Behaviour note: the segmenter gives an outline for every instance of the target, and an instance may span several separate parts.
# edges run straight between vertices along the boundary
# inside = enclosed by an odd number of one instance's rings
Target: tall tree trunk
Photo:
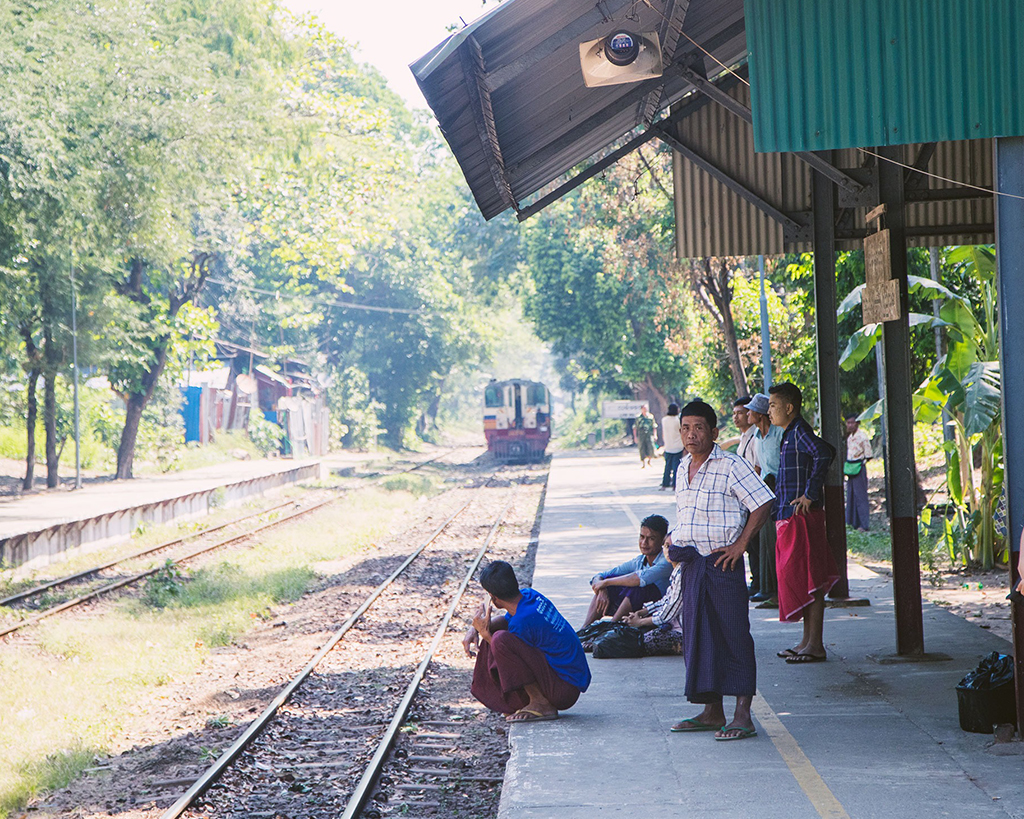
[[[654,416],[656,423],[656,439],[661,439],[660,420],[666,414],[669,401],[666,395],[654,385],[651,375],[647,375],[643,384],[638,391],[640,400],[646,400],[650,413]]]
[[[133,477],[133,462],[138,432],[143,412],[154,393],[167,361],[167,348],[171,342],[168,338],[163,347],[157,351],[156,361],[153,366],[143,377],[143,391],[129,394],[126,398],[126,419],[118,449],[117,467],[115,477],[119,479],[129,479]]]
[[[731,295],[730,293],[729,306],[723,313],[722,332],[725,340],[726,350],[731,372],[738,397],[749,395],[747,378],[741,355],[739,350],[735,324],[731,310]]]
[[[57,433],[56,426],[57,406],[55,390],[56,378],[56,373],[48,369],[44,374],[44,414],[45,446],[47,466],[47,488],[56,488],[59,482],[59,464],[57,448]]]
[[[133,477],[133,464],[135,447],[141,419],[147,400],[143,394],[136,393],[129,396],[126,406],[126,418],[118,450],[116,479],[129,479]]]
[[[26,421],[26,466],[25,475],[22,486],[23,491],[29,491],[33,489],[34,483],[34,472],[36,453],[36,438],[35,434],[38,414],[37,391],[37,382],[41,372],[39,368],[35,367],[29,371],[26,395],[27,404]]]
[[[725,343],[726,354],[734,384],[738,396],[748,395],[748,384],[744,366],[739,350],[735,323],[731,308],[733,293],[732,279],[733,273],[727,258],[718,259],[719,265],[718,271],[714,270],[714,259],[706,257],[690,265],[693,288],[698,296],[715,320]]]

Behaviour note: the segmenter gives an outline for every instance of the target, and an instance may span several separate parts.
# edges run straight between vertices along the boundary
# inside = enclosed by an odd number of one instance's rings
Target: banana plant
[[[946,410],[955,438],[945,445],[949,456],[947,476],[948,498],[955,509],[954,520],[946,522],[944,538],[951,557],[989,569],[995,561],[995,527],[993,514],[1001,492],[1003,475],[1000,427],[1000,379],[995,256],[992,246],[961,246],[945,254],[945,263],[978,282],[981,296],[978,313],[972,303],[934,280],[908,276],[909,291],[942,302],[938,318],[921,314],[910,314],[911,326],[941,327],[947,342],[947,351],[913,395],[917,420],[934,423]],[[847,371],[869,355],[882,335],[881,326],[868,324],[853,334],[839,363]],[[860,304],[862,288],[856,289],[838,308],[841,316]],[[980,453],[980,485],[974,484],[975,449]],[[864,413],[881,412],[877,405]]]

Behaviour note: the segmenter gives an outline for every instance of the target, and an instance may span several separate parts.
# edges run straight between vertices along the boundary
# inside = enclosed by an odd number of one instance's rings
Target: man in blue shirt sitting
[[[594,596],[582,627],[586,626],[608,614],[617,622],[632,612],[641,610],[646,603],[658,600],[664,595],[670,581],[672,567],[663,554],[662,546],[668,531],[668,520],[660,515],[650,515],[641,522],[639,538],[639,555],[620,565],[597,574],[590,581]]]
[[[487,707],[505,714],[508,722],[532,722],[558,719],[559,710],[569,709],[589,686],[591,675],[581,643],[573,628],[546,597],[530,588],[520,589],[513,568],[505,561],[493,561],[481,571],[480,582],[491,598],[478,612],[463,641],[467,655],[472,656],[474,645],[478,648],[471,689],[473,696]],[[492,605],[508,612],[503,616],[491,617]]]

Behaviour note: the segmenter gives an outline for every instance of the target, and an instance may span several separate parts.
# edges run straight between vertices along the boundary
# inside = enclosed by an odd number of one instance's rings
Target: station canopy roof
[[[454,34],[410,67],[456,158],[484,217],[489,219],[512,207],[519,214],[524,201],[583,161],[655,120],[659,113],[694,90],[691,78],[720,74],[726,66],[736,66],[747,58],[743,0],[571,0],[510,0]],[[662,48],[664,75],[640,82],[587,89],[580,65],[579,44],[608,35],[621,27],[638,33],[657,31]]]

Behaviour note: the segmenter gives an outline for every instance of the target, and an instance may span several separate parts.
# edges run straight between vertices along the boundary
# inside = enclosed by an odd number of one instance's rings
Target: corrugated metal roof
[[[1024,134],[1024,106],[1020,105],[1024,82],[1024,4],[1019,0],[845,0],[841,2],[814,2],[810,0],[746,0],[746,21],[753,100],[755,143],[758,151],[796,151],[961,140]]]
[[[769,255],[812,250],[810,242],[786,235],[782,225],[703,170],[676,154],[675,205],[679,257]],[[792,219],[808,224],[811,207],[812,171],[792,153],[754,153],[752,125],[711,102],[683,118],[676,127],[681,141]],[[906,175],[906,223],[909,246],[932,246],[994,242],[993,223],[994,213],[991,195],[964,189],[955,184],[908,171]],[[992,188],[992,145],[990,139],[939,143],[927,166],[927,172],[968,185]],[[837,227],[837,246],[841,249],[861,249],[866,230],[864,205],[842,209]],[[871,200],[876,198],[873,186],[875,157],[870,153],[852,149],[832,152],[832,163],[866,182]],[[750,90],[738,81],[726,93],[744,105],[749,105]],[[924,146],[916,144],[903,146],[901,161],[913,165]],[[945,200],[952,192],[967,197]]]
[[[624,25],[636,31],[659,31],[665,64],[684,61],[715,74],[721,70],[716,60],[731,66],[743,58],[746,50],[742,0],[651,0],[650,4],[621,0],[523,0],[510,0],[455,34],[410,66],[467,180],[483,215],[488,219],[520,203],[593,154],[611,144],[693,89],[677,72],[636,84],[585,88],[579,61],[578,43],[601,37]],[[715,55],[709,60],[701,49]]]

